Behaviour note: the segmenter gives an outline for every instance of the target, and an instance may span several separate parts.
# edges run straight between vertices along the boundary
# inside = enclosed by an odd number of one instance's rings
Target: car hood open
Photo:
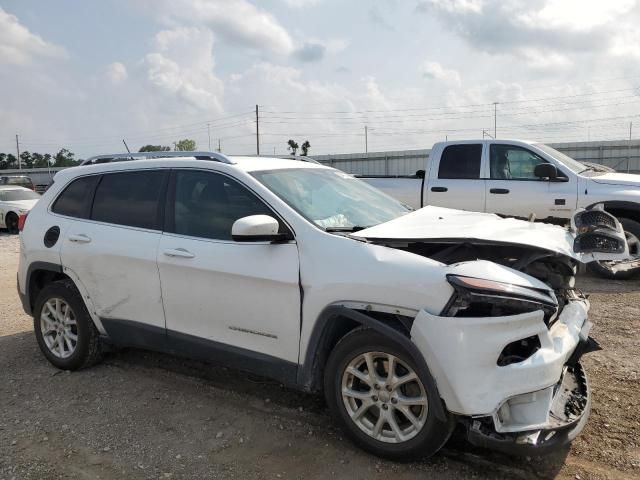
[[[493,244],[525,245],[559,254],[583,261],[582,255],[574,252],[573,247],[575,237],[568,229],[554,225],[500,217],[494,214],[471,212],[432,206],[428,206],[387,222],[353,233],[352,236],[374,241],[402,241],[415,242],[424,241],[446,243],[469,241]]]

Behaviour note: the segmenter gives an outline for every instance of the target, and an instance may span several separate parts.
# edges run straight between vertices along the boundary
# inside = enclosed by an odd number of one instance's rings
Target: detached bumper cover
[[[570,301],[550,328],[544,323],[542,311],[502,317],[463,318],[434,316],[423,310],[415,318],[411,332],[411,338],[425,358],[448,410],[453,413],[465,416],[493,416],[505,401],[520,395],[542,392],[557,384],[561,378],[565,367],[579,343],[587,340],[591,324],[587,321],[588,301],[581,299]],[[541,347],[526,360],[506,366],[498,366],[497,361],[501,352],[507,344],[532,336],[538,336]],[[552,395],[547,391],[545,404],[541,405],[543,392],[529,399],[538,410],[526,412],[527,416],[531,415],[531,421],[521,418],[517,427],[520,431],[540,427],[540,414],[547,415]]]
[[[591,398],[587,378],[580,364],[566,367],[562,380],[554,388],[548,424],[547,428],[533,431],[508,433],[500,433],[495,431],[494,424],[495,418],[489,417],[466,420],[468,428],[467,435],[469,442],[480,447],[489,448],[511,454],[522,455],[543,455],[571,442],[582,431],[586,424],[591,410]]]

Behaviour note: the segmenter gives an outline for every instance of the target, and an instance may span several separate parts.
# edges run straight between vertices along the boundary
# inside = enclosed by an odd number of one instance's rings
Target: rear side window
[[[482,144],[463,144],[461,145],[452,145],[445,147],[440,160],[438,178],[443,179],[480,179],[482,148]]]
[[[92,220],[122,225],[151,229],[159,229],[160,219],[160,199],[165,184],[166,172],[162,171],[137,171],[133,172],[127,172],[104,174],[97,188],[91,216]]]
[[[93,191],[99,179],[98,175],[93,176],[78,178],[68,185],[53,204],[52,211],[55,213],[72,217],[83,218],[88,218],[89,216]]]

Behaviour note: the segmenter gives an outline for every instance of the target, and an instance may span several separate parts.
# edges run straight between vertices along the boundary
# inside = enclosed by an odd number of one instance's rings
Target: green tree
[[[31,153],[28,151],[24,151],[20,154],[21,166],[23,168],[32,168],[33,166],[33,161]]]
[[[293,139],[289,139],[287,143],[288,147],[286,148],[291,151],[291,155],[296,155],[297,150],[299,147],[298,143],[296,143]]]
[[[65,167],[77,165],[79,163],[74,158],[75,154],[67,149],[63,148],[54,156],[54,167]]]
[[[6,158],[7,166],[4,168],[10,169],[17,168],[18,164],[16,155],[11,154],[7,154]]]
[[[189,139],[184,139],[175,143],[175,150],[178,151],[195,151],[196,149],[196,144],[195,140]]]
[[[7,155],[4,153],[0,153],[0,170],[7,169],[8,167]]]
[[[149,144],[144,146],[139,149],[139,152],[150,152],[165,151],[169,151],[171,150],[169,146],[155,145],[154,145]]]
[[[308,154],[308,152],[311,147],[311,145],[309,141],[307,140],[304,141],[301,147],[301,155],[303,156],[307,156]]]

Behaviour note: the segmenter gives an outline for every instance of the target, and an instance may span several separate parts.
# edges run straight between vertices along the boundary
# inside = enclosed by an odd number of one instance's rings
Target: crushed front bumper
[[[548,421],[544,428],[520,432],[499,433],[495,430],[496,420],[495,415],[490,417],[468,418],[463,420],[467,427],[467,439],[474,445],[516,455],[543,455],[551,452],[571,442],[583,429],[587,422],[591,408],[591,397],[587,377],[581,365],[577,363],[566,367],[560,382],[552,388],[551,408],[548,412]]]
[[[545,325],[542,310],[513,316],[472,318],[458,317],[438,317],[422,311],[415,317],[410,336],[424,356],[448,411],[467,424],[470,441],[475,444],[511,452],[536,450],[539,454],[569,441],[581,431],[589,415],[590,399],[586,377],[578,361],[582,354],[599,348],[589,336],[592,324],[586,319],[589,306],[587,299],[578,298],[568,302],[551,327]],[[497,362],[505,346],[533,336],[538,338],[541,346],[524,360],[502,366]]]

